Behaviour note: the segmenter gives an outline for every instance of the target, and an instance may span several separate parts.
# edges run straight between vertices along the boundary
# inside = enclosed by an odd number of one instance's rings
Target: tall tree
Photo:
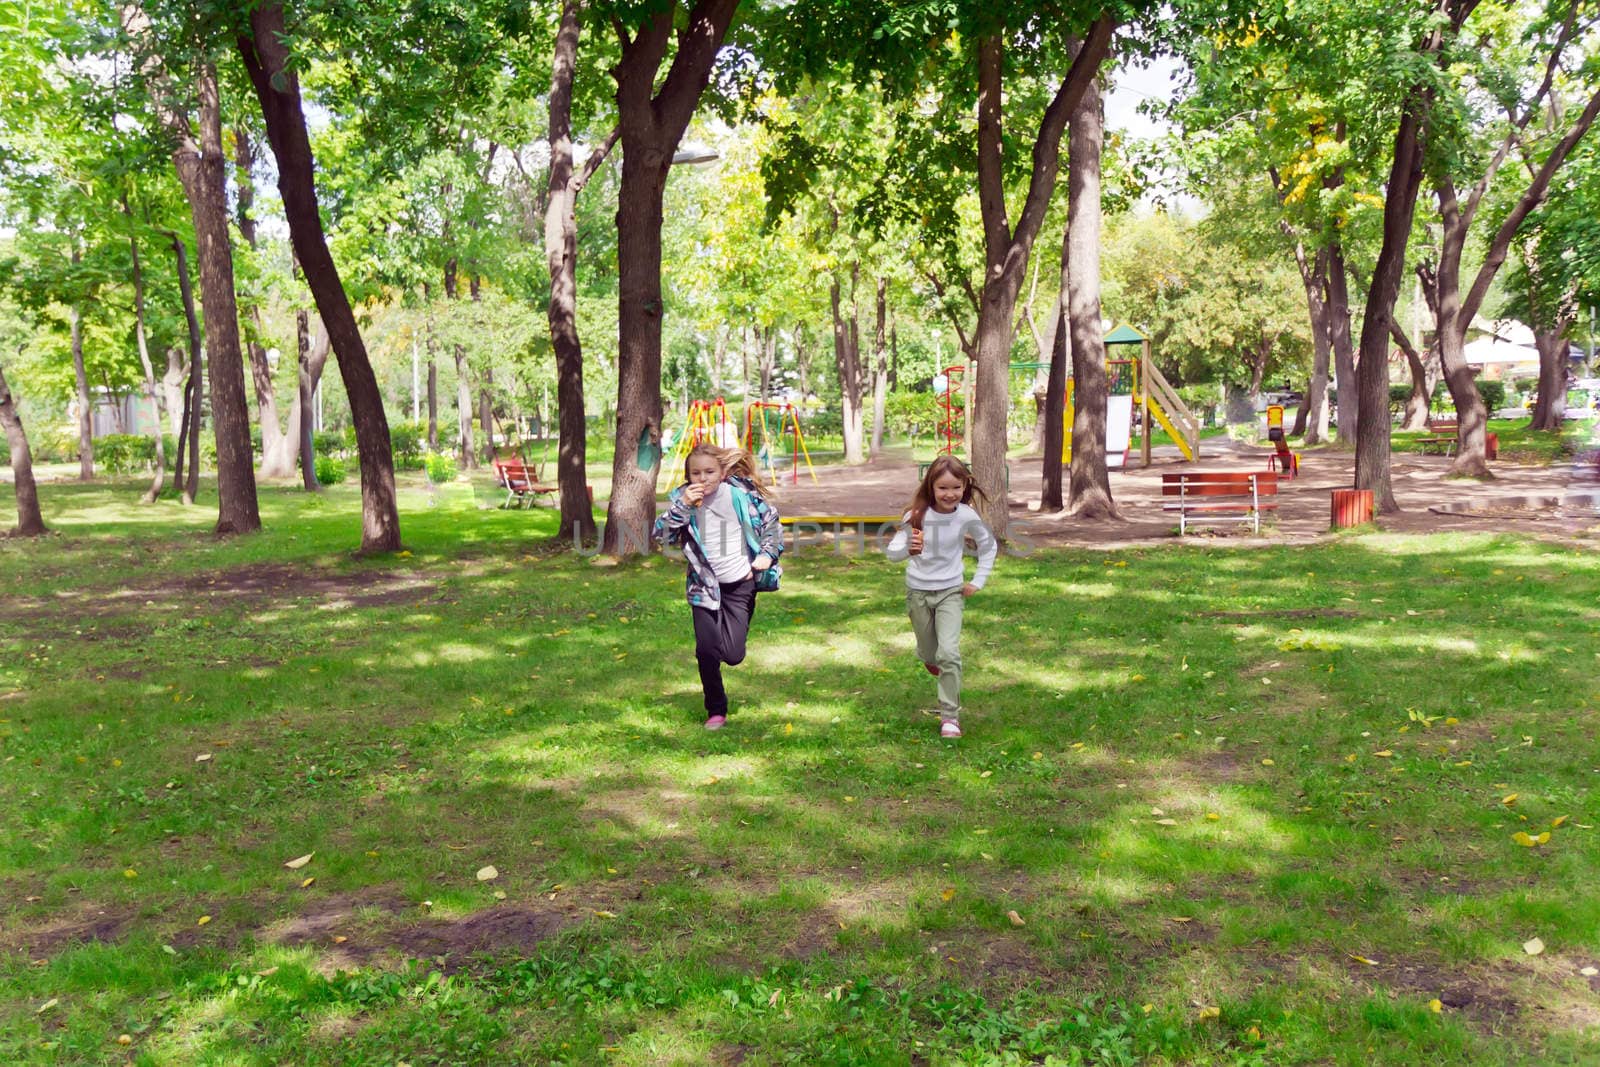
[[[674,154],[707,85],[739,0],[696,0],[676,36],[676,51],[664,79],[658,74],[670,46],[679,5],[675,0],[654,5],[637,28],[625,23],[623,4],[610,13],[621,51],[614,73],[623,159],[617,219],[619,291],[617,427],[612,489],[602,550],[613,555],[647,551],[647,533],[654,521],[656,476],[659,469],[662,407],[660,393],[662,342],[661,240],[664,190]]]
[[[31,452],[24,428],[2,369],[0,369],[0,429],[4,432],[9,450],[18,520],[14,533],[20,536],[37,536],[48,532],[42,518],[32,466]]]
[[[209,361],[212,420],[216,443],[219,515],[215,530],[220,534],[248,533],[260,529],[239,330],[225,192],[225,158],[222,145],[220,100],[215,68],[202,61],[197,70],[199,137],[197,142],[188,117],[169,96],[160,98],[163,121],[175,142],[173,160],[188,199],[195,231]]]
[[[1532,27],[1533,64],[1523,59],[1522,67],[1543,73],[1531,95],[1508,103],[1511,119],[1475,183],[1463,194],[1449,168],[1436,166],[1432,181],[1443,223],[1440,255],[1434,281],[1437,304],[1437,340],[1444,376],[1458,415],[1458,442],[1450,473],[1487,478],[1486,435],[1487,413],[1464,357],[1465,337],[1511,247],[1512,240],[1525,219],[1543,202],[1553,177],[1600,114],[1600,88],[1596,88],[1565,122],[1565,126],[1541,162],[1526,154],[1530,178],[1485,242],[1483,263],[1463,294],[1462,261],[1483,197],[1513,149],[1529,153],[1529,122],[1552,108],[1549,101],[1562,60],[1575,37],[1581,41],[1600,19],[1579,0],[1570,0],[1560,18],[1547,27]],[[1523,71],[1505,71],[1509,82]],[[1469,51],[1481,55],[1475,44]]]
[[[1002,100],[1008,26],[995,24],[977,41],[977,85],[978,89],[977,164],[986,264],[977,328],[977,378],[972,416],[972,465],[974,476],[988,498],[983,517],[997,537],[1004,538],[1007,530],[1006,467],[1009,367],[1015,305],[1026,274],[1027,262],[1049,204],[1059,164],[1059,144],[1071,115],[1090,88],[1109,49],[1116,21],[1105,15],[1093,21],[1032,137],[1032,164],[1026,196],[1014,227],[1010,226],[1003,169],[1004,115]],[[1073,361],[1081,359],[1077,335],[1073,337]]]
[[[581,33],[580,0],[564,0],[555,44],[549,103],[550,166],[544,224],[544,240],[550,281],[548,323],[557,369],[557,400],[559,428],[557,483],[560,495],[560,537],[576,544],[592,543],[596,533],[592,502],[588,499],[586,468],[587,423],[585,413],[582,349],[577,320],[577,197],[609,153],[621,131],[616,128],[579,168],[575,165],[572,129],[573,91]]]
[[[238,38],[238,46],[264,115],[268,136],[278,166],[279,184],[295,254],[311,290],[338,363],[351,408],[362,478],[362,552],[397,551],[401,544],[389,430],[378,385],[360,331],[327,244],[318,208],[312,155],[307,133],[298,77],[287,48],[283,4],[277,0],[265,0],[249,12],[249,31]]]
[[[1069,138],[1069,211],[1066,248],[1066,308],[1071,344],[1074,382],[1074,423],[1068,511],[1081,519],[1119,518],[1112,498],[1106,460],[1107,383],[1100,297],[1101,190],[1100,167],[1103,130],[1098,79],[1094,79],[1080,97],[1072,111]]]

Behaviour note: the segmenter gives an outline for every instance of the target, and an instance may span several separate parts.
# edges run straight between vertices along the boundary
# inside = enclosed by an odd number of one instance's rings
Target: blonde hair
[[[965,488],[960,503],[970,505],[975,497],[987,500],[986,496],[977,486],[970,468],[960,459],[952,455],[945,454],[939,456],[930,464],[915,493],[909,506],[910,524],[914,529],[921,530],[926,510],[932,505],[934,498],[933,485],[941,476],[952,475],[962,481]]]
[[[759,473],[759,469],[752,454],[743,448],[725,448],[703,441],[691,447],[685,458],[684,479],[689,481],[689,464],[696,455],[709,456],[717,463],[724,479],[734,474],[746,479],[752,484],[757,494],[765,498],[771,494],[772,488],[762,483]]]

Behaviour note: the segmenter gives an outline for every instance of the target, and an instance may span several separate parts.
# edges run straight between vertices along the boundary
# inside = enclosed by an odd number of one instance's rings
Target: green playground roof
[[[1124,324],[1116,326],[1103,339],[1105,344],[1141,344],[1148,339],[1137,330],[1129,325]]]

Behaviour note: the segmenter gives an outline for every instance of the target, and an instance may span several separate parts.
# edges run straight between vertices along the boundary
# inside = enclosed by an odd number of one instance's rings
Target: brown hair
[[[963,461],[952,455],[945,454],[937,457],[929,466],[909,505],[910,523],[913,529],[921,530],[926,511],[934,501],[933,485],[938,479],[948,474],[956,477],[964,483],[964,490],[960,503],[970,505],[975,496],[987,500],[986,496],[976,484],[972,472]]]
[[[703,441],[691,447],[685,458],[684,479],[689,481],[689,464],[696,455],[710,456],[718,465],[724,479],[733,474],[745,478],[753,485],[757,494],[764,497],[770,494],[770,488],[762,483],[757,465],[751,453],[742,448],[725,448]]]

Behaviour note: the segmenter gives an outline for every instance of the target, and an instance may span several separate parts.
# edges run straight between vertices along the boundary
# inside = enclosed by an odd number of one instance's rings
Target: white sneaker
[[[940,733],[941,737],[949,739],[959,738],[963,735],[958,723],[950,721],[946,721],[941,724]]]

